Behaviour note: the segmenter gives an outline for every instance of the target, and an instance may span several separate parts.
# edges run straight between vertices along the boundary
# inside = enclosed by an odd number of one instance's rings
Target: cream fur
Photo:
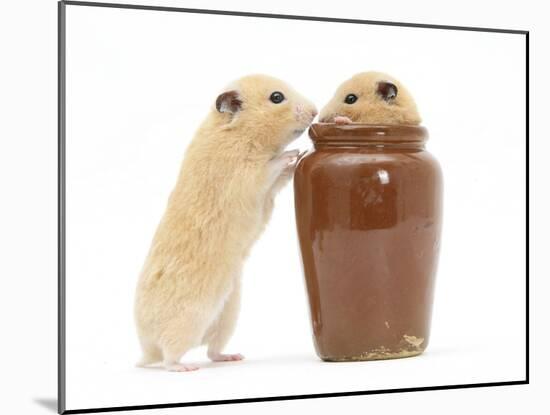
[[[154,237],[137,285],[135,307],[135,317],[138,335],[143,351],[142,366],[163,360],[165,368],[171,370],[193,370],[197,366],[180,364],[179,359],[191,348],[207,343],[209,357],[216,360],[237,360],[239,355],[221,355],[222,350],[233,333],[238,313],[240,292],[240,274],[243,261],[271,215],[274,195],[291,177],[297,157],[295,152],[281,153],[285,146],[302,132],[311,122],[316,113],[314,106],[282,81],[263,75],[253,75],[242,78],[231,85],[231,90],[237,90],[243,107],[234,114],[218,112],[214,106],[196,133],[186,152],[176,184]],[[282,92],[288,98],[281,104],[273,104],[268,98],[274,90]]]
[[[334,122],[336,117],[347,117],[351,122],[370,124],[403,124],[418,125],[421,121],[414,99],[404,86],[397,80],[389,75],[379,72],[364,72],[355,75],[339,86],[334,96],[321,111],[319,118],[322,122]],[[396,99],[390,103],[385,101],[376,93],[376,89],[378,81],[390,81],[398,87],[398,93]],[[354,104],[345,104],[344,99],[351,92],[359,98]]]

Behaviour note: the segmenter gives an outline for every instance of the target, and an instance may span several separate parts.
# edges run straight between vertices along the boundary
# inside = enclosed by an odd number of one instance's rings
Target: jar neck
[[[374,150],[402,150],[409,149],[418,151],[424,149],[428,136],[427,129],[423,127],[410,125],[380,125],[358,124],[337,125],[333,123],[318,123],[312,125],[309,130],[309,134],[314,144],[315,148],[346,147],[362,147]]]
[[[356,140],[357,141],[347,140],[335,140],[333,141],[314,142],[314,148],[317,149],[344,148],[363,148],[371,150],[387,151],[396,150],[406,150],[417,151],[425,149],[425,143],[418,143],[404,142],[400,143],[376,142],[367,142]]]

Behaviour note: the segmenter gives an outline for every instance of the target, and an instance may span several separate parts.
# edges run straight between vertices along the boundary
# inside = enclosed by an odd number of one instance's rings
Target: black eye
[[[275,91],[277,92],[273,92],[270,97],[270,101],[276,104],[278,104],[284,101],[285,97],[281,92]]]
[[[347,104],[353,104],[357,101],[358,97],[354,94],[348,94],[345,98],[344,102]]]

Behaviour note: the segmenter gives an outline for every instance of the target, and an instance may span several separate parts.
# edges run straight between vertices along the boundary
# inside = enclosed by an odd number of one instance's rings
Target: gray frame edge
[[[65,151],[66,129],[66,71],[66,4],[59,0],[58,5],[58,368],[57,391],[58,413],[65,413],[66,405],[66,290],[65,244]]]

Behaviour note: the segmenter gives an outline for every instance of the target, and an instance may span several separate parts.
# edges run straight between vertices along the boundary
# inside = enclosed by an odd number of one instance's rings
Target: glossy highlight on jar
[[[419,126],[350,124],[349,125],[312,124],[309,131],[314,147],[298,164],[294,177],[296,220],[304,273],[308,296],[315,349],[321,359],[329,361],[346,361],[388,359],[415,356],[426,350],[429,340],[434,288],[441,236],[442,218],[442,174],[438,162],[425,148],[428,135],[427,129]]]

